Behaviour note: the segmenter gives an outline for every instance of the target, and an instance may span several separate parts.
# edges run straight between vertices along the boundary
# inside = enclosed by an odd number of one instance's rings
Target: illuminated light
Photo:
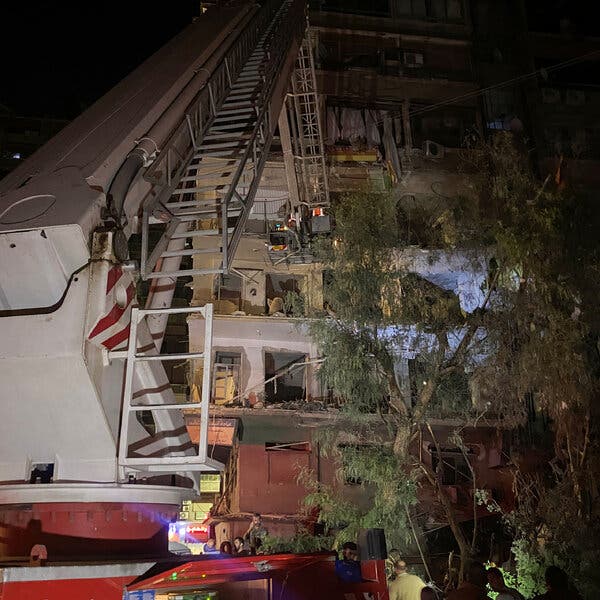
[[[177,572],[173,572],[171,575],[171,579],[173,580],[177,580],[178,578],[178,574]]]
[[[12,154],[12,159],[19,160],[17,159],[21,159],[21,154],[20,152],[16,152]]]
[[[207,576],[204,572],[201,576],[202,578],[206,578]]]
[[[190,533],[207,533],[209,529],[205,526],[191,525],[187,527],[187,532]]]

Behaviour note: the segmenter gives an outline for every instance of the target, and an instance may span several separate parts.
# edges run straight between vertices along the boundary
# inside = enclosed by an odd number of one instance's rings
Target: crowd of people
[[[389,585],[389,596],[391,600],[488,600],[493,597],[488,592],[494,592],[496,600],[525,600],[522,594],[515,589],[507,586],[502,571],[495,567],[486,568],[482,563],[473,561],[468,567],[465,580],[454,589],[443,591],[427,585],[421,578],[416,575],[408,573],[406,563],[401,560],[395,563],[396,578]],[[545,573],[546,593],[535,596],[533,600],[581,600],[581,597],[570,583],[567,574],[557,566],[549,566]]]
[[[496,600],[526,600],[520,592],[506,584],[502,571],[495,567],[486,568],[481,562],[472,561],[466,571],[464,581],[454,588],[449,585],[445,591],[426,584],[418,575],[409,573],[406,562],[398,559],[394,564],[395,578],[389,584],[389,600],[491,600],[490,591],[494,592]],[[215,538],[208,539],[203,548],[203,554],[217,554],[223,556],[250,556],[262,553],[261,548],[262,542],[268,534],[259,513],[254,513],[247,529],[243,536],[235,537],[233,542],[223,541],[217,549]],[[545,573],[546,592],[534,597],[533,600],[581,600],[581,597],[570,583],[567,574],[557,566],[549,566]],[[345,542],[341,550],[341,557],[336,560],[335,571],[340,580],[349,583],[358,583],[362,581],[361,569],[357,545],[353,542]]]
[[[233,541],[223,541],[217,549],[215,538],[209,538],[203,547],[202,554],[217,554],[223,556],[249,556],[259,554],[261,551],[262,540],[269,534],[262,522],[262,516],[258,513],[254,513],[249,526],[243,536],[235,537]]]

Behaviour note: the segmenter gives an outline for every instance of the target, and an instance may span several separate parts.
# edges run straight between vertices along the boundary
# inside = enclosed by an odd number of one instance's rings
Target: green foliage
[[[300,294],[292,291],[287,291],[283,300],[284,302],[284,310],[285,314],[294,317],[301,317],[305,316],[306,312],[305,303],[304,297]]]
[[[600,457],[598,417],[599,363],[598,343],[600,331],[597,302],[600,291],[600,251],[597,241],[600,219],[594,195],[565,187],[558,188],[549,177],[545,182],[537,181],[511,137],[502,135],[480,151],[481,171],[493,175],[481,181],[481,193],[487,195],[495,217],[486,228],[495,241],[497,268],[505,281],[517,271],[519,276],[514,285],[498,290],[495,311],[486,316],[486,327],[495,350],[494,363],[486,366],[479,375],[489,383],[487,390],[491,397],[517,400],[528,393],[550,421],[551,430],[546,426],[545,433],[553,435],[546,450],[551,456],[541,457],[535,474],[517,475],[518,507],[507,519],[515,537],[514,549],[521,591],[543,590],[543,570],[550,564],[561,566],[573,579],[586,598],[600,597],[600,581],[596,567],[600,559],[599,498],[598,488]]]
[[[347,540],[356,540],[360,529],[367,528],[384,528],[389,547],[407,548],[411,539],[410,527],[407,521],[406,510],[416,503],[416,487],[413,475],[406,466],[401,464],[390,448],[379,445],[346,445],[338,448],[339,461],[342,466],[339,475],[339,484],[353,483],[354,489],[362,491],[363,503],[348,498],[347,488],[344,495],[340,486],[327,486],[317,483],[311,473],[303,472],[302,481],[310,490],[304,501],[307,507],[319,509],[319,522],[323,523],[328,531],[332,532],[337,547]]]
[[[526,598],[532,597],[536,594],[542,593],[546,590],[544,582],[544,574],[546,567],[545,560],[536,552],[532,552],[523,539],[516,539],[512,546],[512,550],[517,568],[516,587]]]
[[[588,598],[600,597],[600,583],[593,569],[600,561],[598,547],[600,515],[600,433],[599,429],[600,317],[596,302],[600,295],[600,213],[595,196],[556,186],[551,177],[541,183],[532,173],[527,156],[510,135],[500,135],[472,152],[472,167],[476,170],[481,210],[475,212],[469,204],[461,213],[456,202],[444,197],[447,207],[402,205],[391,195],[362,192],[343,197],[334,208],[336,227],[331,239],[321,244],[318,254],[332,274],[324,291],[329,316],[310,322],[310,332],[326,360],[320,370],[321,381],[345,400],[357,445],[343,454],[344,471],[371,493],[371,504],[362,508],[342,502],[334,489],[313,488],[307,503],[320,507],[323,523],[351,538],[361,526],[383,526],[399,548],[410,537],[405,515],[418,481],[409,465],[409,442],[424,426],[428,415],[467,417],[473,388],[507,426],[517,427],[533,417],[523,399],[532,397],[536,412],[549,418],[535,444],[550,455],[540,454],[534,494],[530,484],[516,486],[518,509],[507,519],[514,534],[519,587],[528,594],[541,589],[545,565],[564,565]],[[486,247],[488,305],[469,315],[462,313],[455,297],[402,268],[400,253],[410,243],[437,249]],[[395,356],[407,343],[407,326],[436,340],[420,348],[419,358],[423,385],[417,384],[409,404],[394,372]],[[465,341],[453,354],[449,351],[448,336],[460,329]],[[513,462],[531,449],[515,450]],[[497,511],[482,495],[478,500]],[[380,418],[373,427],[373,414]]]
[[[290,538],[268,535],[262,540],[261,551],[265,554],[290,553],[299,554],[317,552],[331,549],[333,540],[330,536],[316,536],[305,529],[301,529]]]
[[[505,570],[501,567],[497,567],[501,572],[503,576],[506,587],[518,589],[523,593],[519,588],[517,578],[515,574]],[[489,584],[488,584],[487,588],[488,592],[488,597],[494,600],[498,597],[498,592],[493,592]],[[529,598],[529,594],[524,597]]]

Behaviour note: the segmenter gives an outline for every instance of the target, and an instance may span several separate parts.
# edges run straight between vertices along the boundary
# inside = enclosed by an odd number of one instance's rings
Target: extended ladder
[[[300,48],[291,82],[292,92],[288,96],[287,106],[297,179],[299,184],[299,201],[310,209],[329,206],[329,192],[326,171],[326,167],[315,72],[310,29],[307,28],[306,33]]]
[[[298,0],[284,0],[271,19],[237,74],[229,66],[225,71],[224,90],[221,103],[214,100],[216,93],[209,93],[209,109],[213,112],[204,129],[193,136],[193,149],[186,162],[179,165],[176,175],[165,189],[165,193],[157,195],[154,201],[143,208],[141,274],[144,279],[223,273],[228,271],[247,220],[267,157],[275,126],[272,121],[271,104],[274,88],[295,39],[300,39],[305,25],[305,4]],[[161,270],[161,258],[192,256],[208,253],[211,267]],[[173,171],[168,150],[150,167],[149,178]],[[152,223],[166,223],[164,234],[154,248],[148,248],[149,228]],[[199,117],[191,115],[187,121],[197,122]],[[244,174],[244,187],[238,185]]]

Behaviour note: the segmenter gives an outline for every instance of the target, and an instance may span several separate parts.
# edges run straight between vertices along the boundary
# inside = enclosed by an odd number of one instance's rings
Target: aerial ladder
[[[19,559],[38,546],[56,560],[79,560],[153,557],[167,553],[166,526],[177,514],[181,501],[197,493],[200,474],[223,469],[207,455],[211,360],[212,305],[188,308],[172,307],[176,279],[190,275],[228,272],[245,226],[295,67],[306,28],[306,6],[304,0],[266,0],[261,4],[247,3],[210,9],[0,182],[0,552],[4,559]],[[200,444],[192,444],[162,363],[169,361],[203,360],[203,387],[185,407],[200,412]],[[197,312],[206,320],[203,352],[161,353],[166,323],[170,315]],[[185,258],[203,253],[211,257],[210,265],[201,269],[186,266]],[[140,263],[129,258],[128,241],[133,234],[141,236]],[[145,306],[138,306],[136,289],[141,279],[151,283]],[[153,426],[149,432],[139,417],[150,413]]]
[[[328,203],[314,73],[305,36],[307,11],[303,0],[267,0],[262,3],[212,8],[0,182],[0,600],[57,600],[67,598],[116,600],[252,598],[270,600],[370,598],[388,600],[384,563],[365,546],[361,583],[343,584],[336,575],[334,553],[230,558],[206,556],[197,560],[168,554],[166,530],[183,500],[198,493],[199,474],[223,468],[206,454],[211,364],[212,305],[186,308],[171,306],[178,277],[228,273],[249,215],[277,123],[283,139],[288,125],[287,154],[291,187],[290,208],[324,209]],[[203,387],[185,407],[200,413],[200,443],[192,444],[162,363],[170,361],[203,360]],[[163,340],[169,316],[197,312],[206,320],[203,351],[163,354]],[[130,259],[128,243],[134,234],[141,239],[140,262]],[[150,282],[144,307],[138,306],[138,282]],[[151,414],[153,427],[148,429],[139,415]]]

